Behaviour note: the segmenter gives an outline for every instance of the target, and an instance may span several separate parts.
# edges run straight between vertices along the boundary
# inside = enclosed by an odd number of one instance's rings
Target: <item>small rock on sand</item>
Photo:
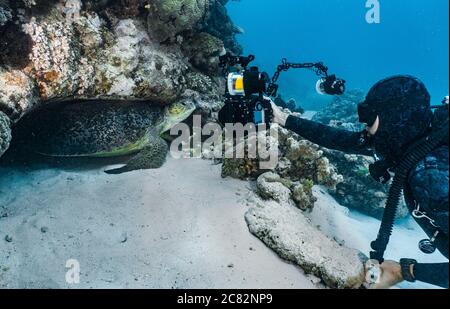
[[[120,242],[123,243],[127,242],[128,238],[127,233],[125,233],[125,232],[121,234],[120,238]]]

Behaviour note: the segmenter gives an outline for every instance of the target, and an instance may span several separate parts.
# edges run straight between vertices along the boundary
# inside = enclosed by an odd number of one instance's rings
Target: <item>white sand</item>
[[[8,217],[0,218],[0,287],[69,288],[312,288],[316,287],[300,269],[283,261],[249,233],[244,219],[246,198],[251,193],[246,182],[220,178],[220,166],[213,166],[211,162],[198,160],[171,160],[161,169],[135,172],[114,176],[104,174],[102,169],[86,171],[67,171],[48,169],[33,171],[0,169],[0,213],[7,211]],[[70,285],[65,282],[65,264],[68,259],[77,259],[81,265],[80,285]],[[5,241],[6,234],[12,236],[12,242]]]
[[[316,288],[315,278],[307,276],[297,267],[283,261],[249,233],[244,217],[253,194],[247,182],[220,178],[220,166],[201,160],[171,160],[162,169],[133,172],[117,176],[106,175],[101,168],[81,171],[43,168],[38,170],[0,168],[0,287],[67,288]],[[368,253],[370,241],[376,236],[380,221],[349,211],[339,205],[319,186],[314,193],[319,198],[311,219],[323,232],[348,246]],[[417,251],[417,242],[425,236],[412,220],[403,220],[395,230],[386,257],[394,259],[405,257],[417,258],[422,262],[438,262],[447,261],[439,254],[425,256]],[[68,285],[65,280],[67,259],[77,259],[81,265],[81,283],[76,285]],[[401,284],[403,288],[430,288],[424,284]],[[10,243],[5,240],[6,234],[13,238]]]

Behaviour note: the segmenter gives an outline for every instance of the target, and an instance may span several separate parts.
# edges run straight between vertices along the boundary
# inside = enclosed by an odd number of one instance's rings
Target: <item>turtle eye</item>
[[[178,115],[184,112],[185,110],[184,106],[180,104],[176,104],[172,106],[169,109],[169,113],[172,115]]]

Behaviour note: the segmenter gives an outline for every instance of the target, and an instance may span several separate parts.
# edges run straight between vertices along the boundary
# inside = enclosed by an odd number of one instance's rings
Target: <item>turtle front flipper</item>
[[[149,145],[145,146],[140,152],[128,161],[126,165],[120,168],[105,171],[105,173],[110,174],[120,174],[136,170],[151,169],[156,169],[162,167],[166,160],[167,155],[169,148],[166,141],[159,137],[151,137]]]

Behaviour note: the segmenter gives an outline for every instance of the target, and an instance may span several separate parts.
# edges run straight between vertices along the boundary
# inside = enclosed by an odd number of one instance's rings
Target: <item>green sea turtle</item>
[[[26,148],[42,155],[56,157],[85,157],[102,158],[115,157],[135,154],[124,167],[106,171],[110,174],[118,174],[134,170],[158,168],[164,164],[169,148],[167,143],[160,135],[186,119],[195,111],[194,103],[176,103],[166,107],[134,101],[79,101],[55,104],[55,106],[34,112],[22,121],[20,130],[26,138]]]

